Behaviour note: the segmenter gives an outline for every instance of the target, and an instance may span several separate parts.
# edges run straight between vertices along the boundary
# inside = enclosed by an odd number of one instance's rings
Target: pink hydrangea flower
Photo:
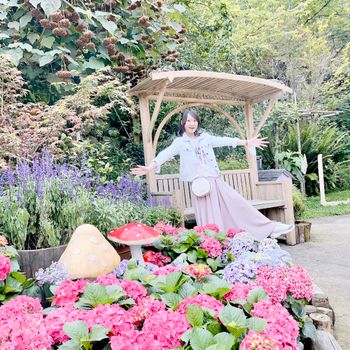
[[[137,303],[139,299],[147,296],[147,289],[140,283],[136,281],[132,281],[127,279],[124,279],[119,282],[119,285],[123,288],[127,295],[129,297],[135,300],[136,304]]]
[[[279,267],[279,268],[263,266],[258,268],[257,278],[253,283],[254,285],[263,287],[273,303],[277,303],[285,301],[288,293],[292,294],[294,298],[304,298],[311,301],[313,290],[313,286],[311,278],[304,269],[297,265],[293,265],[292,267]]]
[[[226,237],[231,238],[232,238],[236,235],[243,232],[246,232],[246,230],[242,228],[238,229],[230,228],[226,233]]]
[[[39,349],[48,350],[50,349],[53,342],[44,325],[41,305],[39,299],[21,295],[10,300],[0,307],[0,349],[17,350]]]
[[[113,285],[117,285],[119,284],[119,280],[117,278],[114,274],[110,274],[106,275],[102,275],[97,277],[95,281],[95,283],[102,284],[100,285],[106,286]]]
[[[134,306],[128,310],[128,311],[133,320],[133,323],[140,327],[140,323],[144,321],[145,319],[158,312],[166,309],[166,306],[164,302],[157,300],[154,299],[150,297],[139,298],[137,305]]]
[[[177,234],[178,230],[173,226],[170,224],[163,221],[159,221],[154,227],[155,230],[160,234],[168,235],[172,235]]]
[[[8,274],[10,273],[11,269],[11,260],[3,255],[1,253],[0,255],[0,281],[4,280],[6,279]]]
[[[249,284],[239,283],[235,283],[232,288],[230,292],[224,295],[223,298],[224,300],[229,301],[237,299],[242,299],[246,300],[248,294],[254,287],[253,285]]]
[[[71,305],[77,301],[78,301],[79,297],[83,292],[85,288],[89,281],[82,279],[76,281],[68,280],[63,281],[55,292],[54,295],[53,305],[64,306]]]
[[[7,246],[8,244],[7,238],[5,236],[1,235],[0,236],[0,246]]]
[[[45,318],[44,321],[48,333],[52,338],[55,344],[59,344],[68,341],[69,337],[64,333],[63,328],[64,324],[70,322],[81,320],[85,320],[86,316],[87,310],[81,309],[76,308],[71,305],[66,306],[53,309]]]
[[[215,258],[221,255],[223,247],[219,240],[216,239],[216,238],[208,236],[205,236],[205,238],[203,242],[201,243],[199,247],[206,251],[211,258]]]
[[[111,349],[114,350],[147,350],[147,348],[143,347],[142,343],[145,343],[142,341],[138,341],[139,338],[141,340],[140,334],[142,336],[141,332],[136,330],[132,330],[127,334],[122,334],[110,337],[110,341]],[[153,348],[148,348],[153,350]]]
[[[164,276],[168,275],[173,272],[179,271],[180,270],[176,267],[171,265],[165,265],[167,266],[160,267],[153,272],[154,275],[159,276]]]
[[[114,335],[128,334],[130,332],[134,329],[132,322],[133,320],[131,315],[117,304],[107,304],[105,305],[99,305],[95,308],[86,312],[84,316],[84,320],[87,325],[89,329],[98,324],[103,325],[107,329]]]
[[[170,310],[160,310],[145,320],[142,330],[142,332],[145,337],[145,342],[154,343],[154,341],[158,341],[160,345],[158,349],[170,349],[177,348],[181,346],[180,339],[185,332],[190,328],[185,316],[177,312]]]
[[[193,229],[198,233],[202,233],[206,230],[209,230],[214,232],[219,233],[220,231],[219,227],[215,224],[208,224],[204,226],[195,226]]]
[[[212,274],[212,271],[209,266],[208,266],[204,264],[193,264],[183,267],[182,272],[183,272],[198,279],[200,281],[201,281],[203,277],[207,276]]]
[[[267,320],[267,328],[261,332],[261,335],[265,335],[275,340],[276,344],[280,347],[281,350],[298,350],[297,339],[299,332],[299,328],[297,322],[282,305],[278,303],[274,304],[270,301],[262,300],[255,304],[251,314],[254,316],[263,318]]]
[[[182,314],[186,314],[186,310],[188,305],[192,305],[192,304],[196,305],[210,309],[214,311],[217,317],[220,311],[224,306],[223,304],[212,296],[207,295],[203,294],[199,294],[192,297],[188,297],[181,301],[178,306],[177,311],[178,313]]]
[[[277,345],[275,340],[266,335],[259,333],[255,331],[249,331],[246,335],[242,341],[240,345],[239,350],[281,350],[281,348]]]

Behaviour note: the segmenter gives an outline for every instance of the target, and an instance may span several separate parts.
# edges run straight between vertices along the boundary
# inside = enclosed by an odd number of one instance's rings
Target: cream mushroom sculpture
[[[108,239],[118,243],[130,246],[131,255],[139,264],[144,265],[144,261],[142,253],[141,246],[153,243],[159,239],[159,233],[151,227],[141,223],[137,222],[133,222],[128,224],[112,230],[108,235]]]
[[[106,239],[103,235],[95,226],[88,224],[83,224],[75,230],[65,250],[59,260],[59,262],[63,264],[71,279],[84,278],[95,278],[100,275],[104,275],[113,271],[120,264],[120,257],[112,245]]]

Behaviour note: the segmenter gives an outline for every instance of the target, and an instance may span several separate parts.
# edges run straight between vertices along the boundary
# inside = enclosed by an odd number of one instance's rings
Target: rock
[[[314,283],[313,290],[314,288],[312,300],[311,304],[314,306],[319,307],[321,307],[330,308],[330,304],[328,298],[324,292],[316,285]]]
[[[120,264],[120,258],[113,246],[109,243],[98,229],[92,225],[85,224],[78,227],[73,234],[64,252],[59,260],[65,267],[72,279],[83,278],[96,278],[97,276],[107,274],[113,271]]]
[[[332,334],[333,330],[332,327],[332,323],[330,317],[324,314],[320,313],[311,313],[309,316],[312,320],[314,324],[317,329],[326,331]]]
[[[330,317],[331,321],[332,321],[332,325],[334,325],[335,319],[334,315],[334,311],[330,308],[318,307],[316,308],[316,312],[324,314]]]
[[[305,310],[306,314],[314,313],[318,310],[317,309],[315,306],[311,305],[305,305]]]

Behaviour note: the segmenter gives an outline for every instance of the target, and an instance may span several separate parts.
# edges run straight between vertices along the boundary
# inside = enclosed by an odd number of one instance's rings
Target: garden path
[[[339,216],[335,216],[307,219],[312,222],[311,235],[311,241],[293,246],[288,246],[282,243],[282,248],[288,251],[292,256],[294,261],[299,264],[307,270],[317,284],[329,298],[331,305],[335,312],[335,336],[344,350],[350,350],[350,338],[349,334],[350,322],[350,220],[350,215],[343,215]]]

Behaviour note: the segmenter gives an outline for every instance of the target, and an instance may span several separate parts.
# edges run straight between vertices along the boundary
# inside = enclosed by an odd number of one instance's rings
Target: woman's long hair
[[[200,134],[199,130],[200,124],[200,118],[195,109],[187,109],[185,110],[184,111],[182,117],[180,121],[178,134],[182,137],[185,132],[185,125],[188,117],[190,116],[194,118],[198,123],[198,125],[197,129],[194,134],[196,135],[194,136],[199,136]]]

